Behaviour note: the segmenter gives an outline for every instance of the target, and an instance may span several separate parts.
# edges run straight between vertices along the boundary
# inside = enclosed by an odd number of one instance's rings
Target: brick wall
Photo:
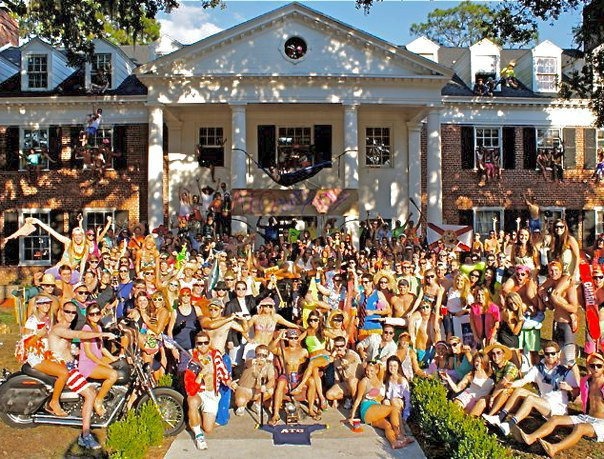
[[[114,208],[118,210],[128,210],[130,223],[145,221],[147,217],[147,156],[148,130],[147,125],[131,125],[126,127],[124,146],[127,156],[127,168],[120,170],[106,170],[101,180],[91,171],[70,169],[67,162],[66,168],[41,172],[37,179],[31,178],[26,171],[0,171],[0,236],[7,237],[4,233],[4,212],[30,208],[62,209],[66,214],[78,212],[83,209],[106,208]],[[70,149],[69,129],[65,129],[61,143],[63,147],[61,155],[62,159],[69,158],[71,154]],[[0,132],[0,156],[7,154],[5,133]],[[65,227],[62,232],[67,233],[69,228]],[[66,227],[68,218],[64,219]]]
[[[461,125],[441,125],[442,148],[443,192],[443,219],[446,224],[457,224],[459,220],[459,210],[482,206],[493,206],[508,209],[527,209],[522,195],[526,193],[541,206],[556,206],[571,209],[590,209],[595,206],[604,205],[604,185],[598,185],[589,179],[594,170],[583,170],[584,158],[584,130],[580,128],[576,129],[576,151],[577,165],[575,169],[565,171],[565,181],[561,185],[550,180],[545,181],[539,171],[523,169],[524,156],[521,126],[515,129],[516,168],[512,170],[503,170],[501,182],[493,181],[482,187],[478,187],[479,177],[475,171],[461,169]],[[425,178],[421,184],[425,193]],[[426,162],[422,159],[422,168]],[[425,147],[422,139],[423,152]]]

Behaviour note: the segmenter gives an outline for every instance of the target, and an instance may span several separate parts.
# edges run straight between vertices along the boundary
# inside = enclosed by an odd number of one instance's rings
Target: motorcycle
[[[112,364],[118,373],[118,379],[104,400],[106,412],[102,417],[94,412],[91,422],[91,428],[105,428],[122,417],[132,408],[136,409],[151,400],[157,407],[164,423],[164,436],[175,436],[185,428],[184,397],[174,389],[167,387],[157,387],[150,373],[148,364],[144,363],[138,348],[138,341],[135,330],[122,330],[121,331],[135,337],[126,348],[125,357]],[[13,428],[27,428],[42,424],[49,425],[82,426],[82,397],[66,388],[61,394],[60,403],[69,416],[61,417],[49,413],[43,408],[51,397],[55,378],[37,370],[26,363],[17,372],[11,373],[4,369],[0,375],[0,420]],[[89,378],[89,382],[98,388],[103,382]]]

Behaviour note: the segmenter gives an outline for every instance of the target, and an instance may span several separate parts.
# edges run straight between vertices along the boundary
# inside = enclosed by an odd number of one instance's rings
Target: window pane
[[[377,167],[391,167],[392,163],[391,158],[390,128],[386,127],[374,127],[372,128],[366,128],[366,144],[365,146],[366,158],[365,162],[366,166]]]
[[[51,242],[49,234],[36,225],[36,230],[29,235],[22,237],[22,244],[23,249],[21,261],[24,262],[45,262],[50,263],[51,259],[51,255],[50,244]],[[50,212],[23,212],[22,217],[24,222],[26,218],[31,217],[36,218],[45,223],[50,224]]]
[[[20,168],[25,169],[29,167],[38,167],[42,169],[49,169],[49,160],[41,153],[47,153],[49,145],[49,134],[48,129],[24,129],[23,131],[22,156],[20,160]]]
[[[474,227],[474,231],[481,234],[484,237],[488,236],[489,231],[493,230],[493,218],[497,218],[498,225],[502,224],[501,223],[501,211],[498,209],[493,209],[483,210],[477,209],[475,212]]]

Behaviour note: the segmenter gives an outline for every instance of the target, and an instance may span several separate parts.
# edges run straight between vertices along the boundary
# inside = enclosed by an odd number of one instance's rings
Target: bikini
[[[370,389],[366,393],[360,405],[360,417],[363,422],[366,423],[366,414],[369,408],[374,405],[380,405],[380,402],[374,399],[379,396],[384,397],[386,392],[383,384],[379,387],[374,387]]]

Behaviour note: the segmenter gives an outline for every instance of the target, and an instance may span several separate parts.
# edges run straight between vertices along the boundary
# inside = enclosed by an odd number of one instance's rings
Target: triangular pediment
[[[345,24],[298,3],[292,3],[166,55],[139,68],[136,72],[142,76],[148,74],[167,77],[177,76],[198,77],[240,76],[295,77],[305,76],[322,77],[357,77],[449,79],[451,70],[397,46]],[[293,40],[295,51],[291,52]]]

